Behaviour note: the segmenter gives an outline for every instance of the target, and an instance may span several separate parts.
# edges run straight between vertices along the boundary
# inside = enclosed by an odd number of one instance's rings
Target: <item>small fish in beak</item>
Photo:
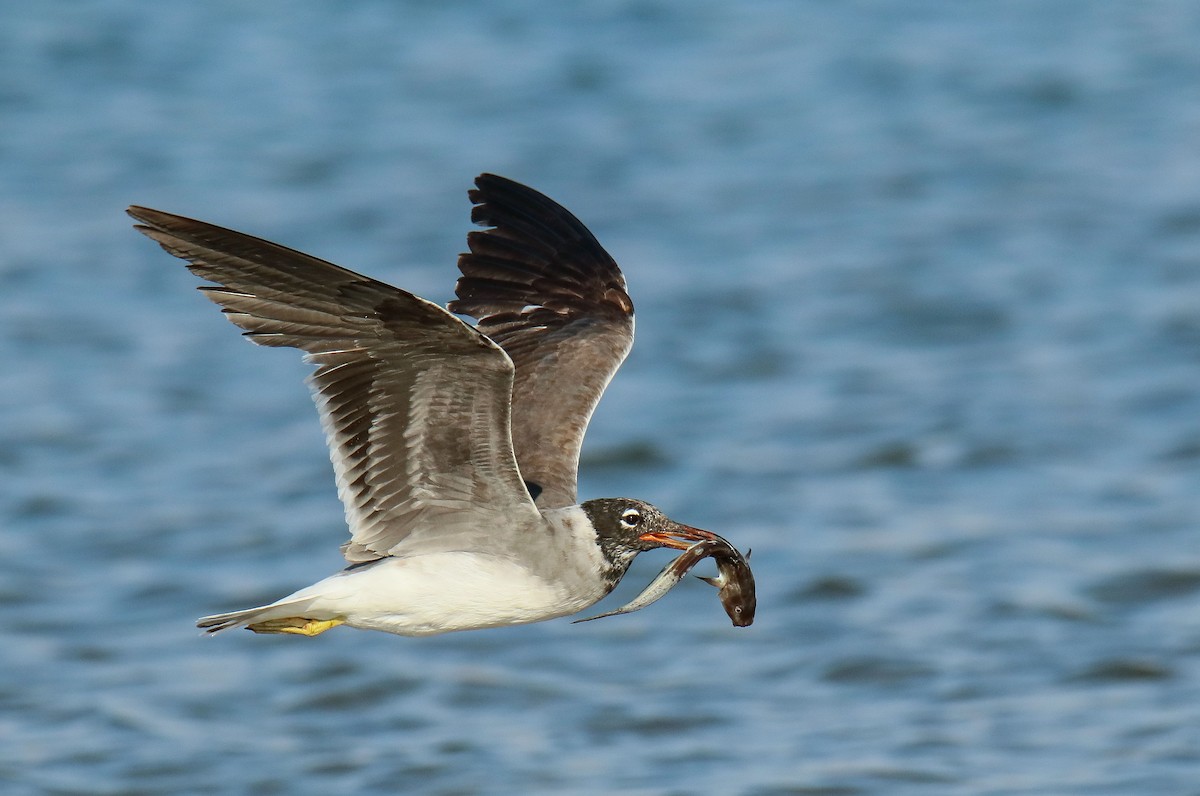
[[[715,534],[704,532],[705,536],[684,549],[684,553],[668,564],[650,584],[633,600],[618,609],[575,621],[577,623],[637,611],[657,601],[678,584],[685,574],[704,558],[711,557],[718,563],[718,576],[714,578],[700,578],[719,588],[719,597],[734,626],[745,627],[753,622],[756,605],[754,578],[746,559],[728,542]],[[683,547],[677,543],[663,546]]]
[[[735,626],[742,627],[752,624],[756,608],[756,598],[754,577],[748,563],[750,550],[744,557],[735,549],[730,546],[728,550],[722,549],[715,550],[711,555],[716,560],[718,568],[718,577],[698,577],[702,580],[719,589],[718,595],[728,615]]]

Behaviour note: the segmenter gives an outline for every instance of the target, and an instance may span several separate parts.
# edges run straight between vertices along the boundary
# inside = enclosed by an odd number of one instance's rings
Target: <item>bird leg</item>
[[[248,629],[256,633],[279,634],[294,634],[312,637],[344,623],[344,618],[337,618],[325,620],[310,619],[301,617],[290,617],[278,619],[267,620],[247,625]]]

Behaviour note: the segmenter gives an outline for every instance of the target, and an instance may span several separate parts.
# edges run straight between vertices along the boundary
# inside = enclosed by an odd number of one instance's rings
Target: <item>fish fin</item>
[[[723,584],[719,576],[717,577],[695,576],[698,579],[705,582],[714,587],[721,588]]]

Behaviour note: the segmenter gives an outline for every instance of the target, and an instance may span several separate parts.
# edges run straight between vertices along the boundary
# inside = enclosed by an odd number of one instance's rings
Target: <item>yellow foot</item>
[[[301,617],[290,617],[286,618],[269,620],[248,625],[247,628],[257,633],[266,633],[275,634],[282,633],[309,636],[315,636],[344,623],[344,618],[324,620],[309,619]]]

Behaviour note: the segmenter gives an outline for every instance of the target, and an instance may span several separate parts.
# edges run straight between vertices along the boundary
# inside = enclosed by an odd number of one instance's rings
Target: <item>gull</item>
[[[496,175],[482,174],[470,192],[473,222],[485,229],[468,234],[468,252],[460,255],[456,299],[445,308],[398,288],[275,243],[189,218],[138,206],[128,208],[140,231],[210,284],[199,287],[254,344],[298,348],[315,368],[309,380],[327,442],[351,538],[341,548],[348,564],[343,570],[267,605],[204,617],[196,624],[209,633],[242,626],[256,632],[314,636],[340,625],[412,636],[530,623],[575,614],[610,594],[639,553],[658,548],[686,549],[718,535],[673,521],[648,502],[624,497],[577,501],[577,471],[582,438],[598,400],[633,344],[634,311],[621,270],[584,225],[564,208],[532,188]],[[474,327],[456,315],[474,317]]]

